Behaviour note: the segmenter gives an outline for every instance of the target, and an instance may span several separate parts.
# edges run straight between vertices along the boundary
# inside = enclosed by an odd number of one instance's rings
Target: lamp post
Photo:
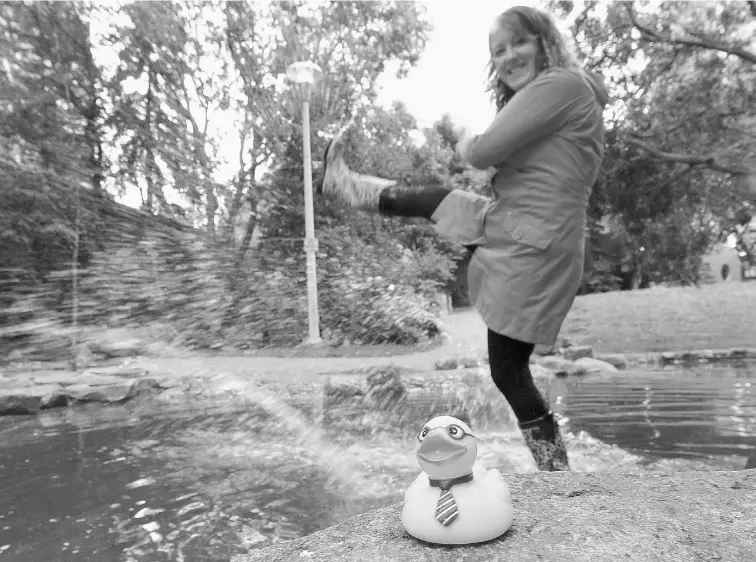
[[[318,73],[323,71],[315,64],[308,61],[302,61],[291,64],[287,69],[287,77],[294,82],[303,85],[305,90],[302,112],[304,171],[305,219],[305,234],[304,247],[306,254],[306,268],[309,336],[305,343],[312,345],[321,343],[319,324],[316,265],[316,254],[318,247],[314,229],[314,213],[312,179],[312,168],[310,138],[309,102],[311,90],[311,86],[314,82]]]

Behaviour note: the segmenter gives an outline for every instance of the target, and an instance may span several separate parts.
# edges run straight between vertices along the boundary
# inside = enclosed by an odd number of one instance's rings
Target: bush
[[[23,347],[38,354],[64,356],[73,352],[71,343],[107,327],[144,334],[143,326],[164,325],[167,338],[194,347],[236,347],[287,346],[299,344],[307,335],[307,296],[302,213],[301,165],[288,165],[275,172],[265,215],[258,222],[263,234],[261,245],[248,250],[243,260],[234,245],[214,243],[202,232],[168,218],[152,216],[82,191],[82,208],[89,208],[81,230],[77,294],[78,326],[72,326],[74,308],[70,235],[63,246],[50,244],[51,229],[37,234],[35,223],[28,223],[29,232],[15,238],[41,240],[28,248],[23,263],[13,264],[15,270],[0,276],[0,301],[9,311],[0,322],[0,350]],[[427,224],[410,220],[391,220],[354,211],[319,197],[316,201],[316,225],[320,247],[317,260],[320,321],[323,338],[335,344],[415,343],[438,336],[440,328],[437,294],[452,276],[455,252],[449,245],[439,242]]]
[[[95,333],[97,329],[136,328],[159,324],[165,326],[165,337],[192,347],[204,348],[228,345],[240,348],[298,345],[307,336],[307,309],[305,259],[301,246],[295,251],[280,252],[263,245],[252,258],[239,263],[234,252],[213,246],[196,234],[180,234],[170,237],[149,231],[136,243],[93,254],[88,267],[79,271],[78,305],[79,343],[83,333]],[[410,344],[433,338],[441,332],[435,296],[447,265],[442,254],[412,252],[392,241],[387,248],[355,240],[350,246],[324,235],[318,260],[320,322],[324,339],[337,345],[346,342],[358,345],[387,343]],[[0,336],[6,343],[19,342],[36,356],[54,353],[61,358],[70,352],[74,334],[71,324],[73,308],[71,270],[58,270],[30,293],[14,292],[9,312],[14,320]]]

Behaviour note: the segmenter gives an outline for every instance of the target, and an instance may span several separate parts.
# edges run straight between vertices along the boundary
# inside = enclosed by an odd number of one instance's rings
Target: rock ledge
[[[605,562],[610,560],[682,562],[710,560],[741,562],[752,559],[756,548],[754,525],[756,518],[756,470],[731,472],[691,472],[668,475],[602,474],[594,473],[545,473],[505,475],[513,496],[516,517],[512,527],[502,538],[481,545],[460,547],[445,547],[425,544],[415,540],[405,533],[400,521],[401,503],[365,513],[317,533],[233,558],[231,562],[290,562],[298,559],[316,562],[456,562],[461,560]]]

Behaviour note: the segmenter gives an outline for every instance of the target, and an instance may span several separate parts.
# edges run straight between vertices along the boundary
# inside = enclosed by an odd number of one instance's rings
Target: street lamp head
[[[311,84],[315,82],[317,74],[322,73],[321,68],[316,64],[309,61],[301,61],[291,64],[287,69],[287,77],[295,83],[306,83]]]

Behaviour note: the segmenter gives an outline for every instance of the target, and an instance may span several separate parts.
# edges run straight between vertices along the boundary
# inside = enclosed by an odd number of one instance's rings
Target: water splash
[[[337,481],[340,485],[350,489],[358,489],[360,482],[360,473],[346,451],[330,443],[319,426],[311,419],[307,417],[300,411],[270,393],[258,388],[251,387],[248,381],[229,375],[220,375],[217,389],[232,392],[245,403],[258,407],[278,420],[285,429],[296,434],[298,442],[302,445],[312,454],[331,477],[329,484]]]

